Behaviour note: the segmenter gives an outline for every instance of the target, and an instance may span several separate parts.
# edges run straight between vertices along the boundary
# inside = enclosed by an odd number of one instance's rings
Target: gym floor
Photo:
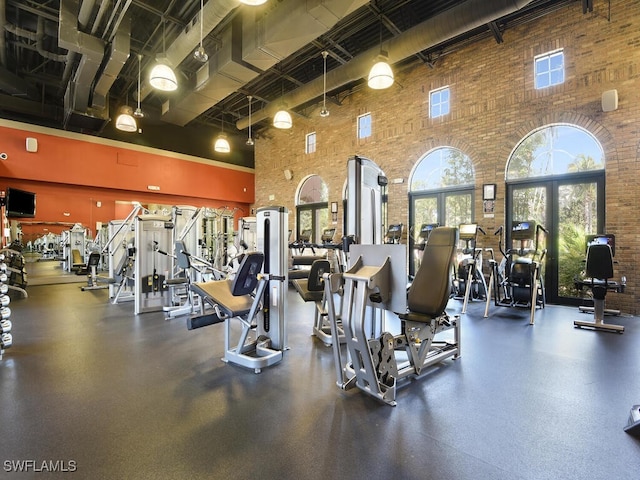
[[[47,474],[41,463],[75,470],[75,477],[91,479],[197,479],[201,478],[318,479],[569,479],[636,480],[640,471],[640,440],[623,432],[632,405],[640,403],[640,321],[628,316],[606,318],[627,328],[624,334],[574,329],[572,320],[588,318],[573,308],[550,306],[537,312],[535,326],[529,326],[527,310],[493,308],[490,319],[483,319],[484,304],[472,302],[462,320],[462,358],[445,362],[399,390],[396,407],[386,406],[356,389],[342,391],[337,388],[331,349],[311,336],[313,308],[289,288],[288,345],[283,361],[258,373],[221,362],[224,347],[223,324],[188,332],[184,319],[165,320],[161,312],[134,316],[132,303],[110,305],[105,290],[82,292],[77,283],[29,286],[29,298],[11,300],[14,344],[0,362],[0,456],[3,478],[45,478],[64,474]],[[42,473],[14,471],[20,460],[31,461]],[[450,312],[460,311],[461,302],[451,299]]]

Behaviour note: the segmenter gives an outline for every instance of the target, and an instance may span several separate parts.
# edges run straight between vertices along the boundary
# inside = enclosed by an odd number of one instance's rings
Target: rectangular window
[[[314,153],[316,150],[316,134],[317,133],[313,132],[306,135],[305,146],[305,153],[309,154],[310,153]]]
[[[450,91],[449,87],[444,87],[439,89],[431,91],[429,95],[430,105],[430,118],[435,118],[440,117],[446,115],[450,112]]]
[[[358,117],[358,138],[361,139],[366,138],[371,136],[371,114],[367,113]]]
[[[534,63],[535,73],[535,88],[540,89],[559,84],[564,83],[564,55],[562,50],[548,53],[535,57]]]

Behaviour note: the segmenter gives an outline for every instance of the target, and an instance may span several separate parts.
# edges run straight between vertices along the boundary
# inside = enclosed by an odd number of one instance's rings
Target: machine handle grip
[[[495,235],[501,234],[503,230],[503,226],[501,226],[494,232],[494,236]]]
[[[486,235],[486,232],[481,228],[483,227],[478,226],[477,229],[479,231],[484,235]]]

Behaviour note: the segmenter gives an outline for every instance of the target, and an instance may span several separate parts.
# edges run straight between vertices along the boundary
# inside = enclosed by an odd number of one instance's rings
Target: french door
[[[586,174],[574,174],[543,181],[511,183],[507,185],[506,226],[506,246],[510,245],[510,235],[512,223],[520,221],[534,220],[548,231],[546,242],[547,253],[544,269],[544,278],[547,302],[568,305],[577,305],[581,303],[581,293],[574,288],[573,279],[584,269],[585,247],[585,236],[589,234],[604,233],[605,218],[604,172]]]
[[[414,248],[417,241],[417,235],[422,224],[437,224],[441,226],[457,226],[462,223],[470,223],[473,218],[473,188],[446,191],[410,194],[410,224],[412,228],[412,233],[409,237],[410,254],[409,267],[411,276],[415,273],[419,259],[419,252]]]

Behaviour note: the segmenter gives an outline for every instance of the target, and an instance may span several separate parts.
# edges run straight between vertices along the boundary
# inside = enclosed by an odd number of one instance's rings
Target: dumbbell
[[[0,337],[0,348],[4,349],[5,348],[9,348],[12,344],[12,335],[9,333],[3,333]]]
[[[0,262],[0,272],[5,272],[7,271],[7,267],[6,263],[2,262]]]
[[[8,307],[3,307],[1,308],[0,309],[0,319],[2,319],[2,320],[10,318],[11,314],[11,309]]]
[[[6,274],[6,273],[2,272],[4,273],[0,273],[0,282],[6,282],[8,278]]]
[[[10,333],[12,328],[12,324],[10,320],[0,320],[0,332],[4,334],[5,333]]]
[[[0,294],[2,295],[7,294],[9,290],[9,286],[6,284],[2,283],[1,285],[0,283]]]
[[[0,295],[0,307],[7,307],[10,303],[11,300],[9,296],[7,295]]]

